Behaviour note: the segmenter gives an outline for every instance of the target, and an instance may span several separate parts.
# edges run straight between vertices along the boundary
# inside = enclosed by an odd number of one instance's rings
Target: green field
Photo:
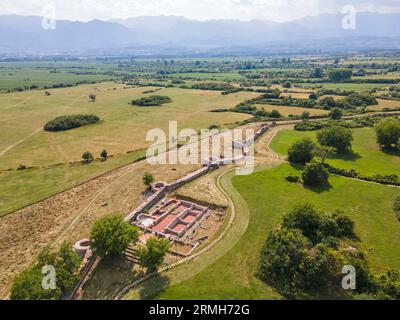
[[[51,86],[56,84],[67,83],[75,84],[75,83],[83,81],[88,82],[108,80],[114,79],[115,75],[111,65],[92,63],[53,62],[31,63],[6,63],[2,62],[0,65],[0,90],[12,89],[30,87],[33,85],[40,87]]]
[[[214,124],[224,127],[235,126],[237,122],[247,119],[248,115],[233,113],[212,113],[208,110],[223,107],[231,107],[244,100],[258,95],[254,93],[239,93],[223,97],[219,92],[170,88],[157,92],[172,98],[173,102],[160,107],[145,108],[132,106],[128,104],[132,99],[150,95],[141,93],[152,88],[146,87],[124,89],[124,85],[112,83],[99,84],[51,90],[51,96],[45,96],[43,90],[0,95],[0,134],[2,138],[0,142],[0,182],[2,186],[0,190],[0,215],[7,213],[88,180],[136,159],[138,152],[126,155],[130,151],[142,150],[151,143],[146,141],[146,131],[155,128],[162,128],[168,133],[168,121],[173,120],[178,121],[179,130],[186,128],[192,128],[196,130],[205,129]],[[77,114],[79,113],[98,115],[102,121],[98,124],[63,132],[46,132],[41,129],[46,122],[59,115]],[[69,161],[79,161],[84,151],[91,151],[96,158],[104,148],[111,155],[116,155],[109,162],[93,164],[89,166],[69,166]],[[24,171],[14,171],[21,164],[35,169]],[[98,96],[95,103],[89,102],[89,93],[94,93]]]
[[[285,164],[276,168],[258,172],[252,175],[233,178],[233,184],[244,198],[250,208],[250,221],[247,230],[236,246],[229,253],[197,275],[185,282],[166,288],[161,294],[151,296],[158,299],[280,299],[279,295],[265,284],[254,277],[260,251],[269,231],[280,224],[282,215],[289,211],[295,204],[306,201],[314,203],[318,208],[327,211],[342,210],[356,222],[356,232],[360,240],[359,247],[368,252],[370,267],[375,271],[382,271],[391,267],[400,268],[400,249],[392,244],[400,242],[400,226],[394,215],[392,208],[393,201],[400,191],[395,188],[351,180],[339,177],[330,177],[330,189],[306,189],[299,185],[287,183],[284,178],[290,174],[299,174],[299,171],[289,165]]]
[[[31,166],[36,166],[80,160],[82,153],[88,150],[97,155],[105,148],[111,154],[119,154],[146,147],[151,143],[146,141],[146,134],[150,129],[159,128],[167,131],[170,121],[178,121],[179,129],[192,128],[196,130],[205,129],[214,124],[225,127],[249,118],[248,115],[233,113],[209,113],[210,110],[218,108],[230,108],[247,99],[259,95],[255,93],[240,93],[224,96],[216,91],[206,91],[171,88],[159,90],[156,94],[169,96],[174,102],[158,107],[145,108],[128,105],[132,100],[145,96],[141,93],[152,89],[148,87],[124,89],[124,85],[111,83],[101,83],[70,88],[51,90],[51,96],[45,97],[44,92],[40,90],[36,91],[0,95],[0,134],[3,138],[0,142],[0,170],[14,168],[20,164]],[[60,115],[80,114],[79,113],[98,115],[102,119],[101,123],[64,132],[45,132],[41,129],[46,122]],[[98,96],[95,103],[90,102],[88,96],[93,92]],[[1,151],[13,147],[3,155]]]
[[[334,158],[327,161],[330,164],[335,167],[347,169],[354,169],[361,173],[368,175],[381,174],[385,175],[396,174],[400,175],[400,157],[396,155],[391,155],[381,151],[376,142],[376,136],[373,128],[353,129],[354,142],[353,140],[353,154],[337,156]],[[291,130],[281,130],[271,144],[272,149],[281,155],[287,156],[288,150],[293,143],[302,138],[309,137],[316,141],[316,136],[317,132],[313,131],[304,132]]]

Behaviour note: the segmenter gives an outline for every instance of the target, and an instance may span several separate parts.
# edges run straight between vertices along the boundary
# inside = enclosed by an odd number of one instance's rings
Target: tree
[[[95,102],[97,97],[95,94],[91,94],[90,93],[89,98],[91,102]]]
[[[318,232],[320,225],[321,219],[320,214],[311,203],[304,203],[295,206],[289,213],[284,216],[282,227],[289,229],[297,229],[301,231],[303,235],[309,239],[314,243],[318,243]]]
[[[63,293],[66,293],[71,290],[78,278],[78,270],[82,259],[74,252],[69,244],[64,242],[61,246],[58,252],[51,252],[49,248],[47,248],[40,253],[34,265],[25,270],[15,278],[11,291],[10,300],[55,300],[60,299]],[[53,266],[55,269],[55,281],[56,287],[46,289],[42,287],[42,282],[45,275],[42,271],[43,266]]]
[[[375,127],[376,132],[377,136],[377,141],[380,146],[389,149],[394,149],[398,144],[400,137],[400,121],[395,119],[386,119],[380,121]]]
[[[257,276],[266,281],[271,281],[285,293],[290,294],[296,289],[294,280],[300,264],[306,254],[306,252],[311,246],[311,244],[307,238],[298,230],[289,230],[284,228],[279,230],[275,230],[270,232],[261,252],[259,262]]]
[[[291,82],[289,81],[284,81],[286,82],[282,83],[282,87],[285,88],[291,88],[292,86]]]
[[[281,118],[282,117],[281,113],[277,110],[273,109],[275,110],[272,110],[269,116],[272,118],[277,119]]]
[[[101,159],[102,157],[104,161],[106,161],[108,157],[108,153],[105,149],[100,153]]]
[[[310,138],[304,138],[296,142],[290,147],[288,152],[289,156],[289,161],[293,163],[305,164],[311,161],[313,157],[313,152],[316,147],[316,146],[312,141]]]
[[[86,152],[82,155],[82,159],[87,163],[91,163],[94,159],[92,153],[91,153],[87,151],[88,152]]]
[[[348,69],[333,69],[335,70],[330,70],[328,73],[328,77],[331,82],[337,82],[350,81],[352,77],[352,70]]]
[[[338,108],[334,108],[330,110],[329,117],[334,120],[340,120],[342,118],[343,114],[342,110]]]
[[[329,110],[336,107],[337,105],[337,104],[334,98],[330,96],[328,96],[323,98],[319,101],[319,105],[324,108],[324,109]]]
[[[137,250],[137,253],[139,260],[140,265],[150,271],[156,270],[163,262],[166,254],[170,248],[171,244],[169,240],[164,238],[159,239],[153,238],[149,238],[147,241],[145,246],[141,247]]]
[[[332,260],[327,247],[322,244],[318,244],[314,249],[312,254],[307,254],[304,258],[299,266],[299,286],[304,290],[312,290],[316,291],[320,290],[324,288],[328,285],[329,273],[330,265]]]
[[[314,69],[312,76],[316,78],[322,78],[323,76],[323,69],[318,67]]]
[[[302,120],[308,120],[310,117],[310,113],[305,111],[305,113],[304,111],[300,117]]]
[[[317,138],[319,142],[322,146],[326,146],[335,148],[338,154],[342,154],[351,151],[352,147],[353,135],[351,130],[340,126],[333,126],[324,128],[317,134]]]
[[[124,221],[122,217],[117,215],[111,215],[97,220],[93,225],[91,230],[90,237],[92,244],[91,246],[95,253],[96,254],[102,257],[121,255],[126,250],[130,243],[135,243],[138,241],[139,233],[139,229]]]
[[[318,98],[317,94],[313,92],[313,93],[310,94],[309,97],[310,100],[317,100]]]
[[[147,187],[151,187],[149,186],[154,182],[154,178],[152,174],[148,172],[146,172],[143,177],[143,182]]]
[[[319,186],[324,185],[328,183],[329,175],[329,173],[325,166],[321,161],[310,161],[312,162],[306,164],[303,172],[302,175],[304,185],[311,186]]]
[[[336,153],[336,149],[332,147],[322,146],[316,146],[313,151],[313,156],[316,157],[320,159],[322,163],[325,163],[327,158],[328,158]]]

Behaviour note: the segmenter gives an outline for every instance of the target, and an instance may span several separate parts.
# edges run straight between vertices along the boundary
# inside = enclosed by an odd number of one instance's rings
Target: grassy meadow
[[[233,113],[210,113],[211,109],[232,107],[244,100],[258,95],[254,93],[239,93],[223,96],[218,92],[171,88],[159,90],[156,94],[169,96],[174,102],[158,107],[135,107],[128,104],[131,100],[153,94],[144,92],[155,88],[145,87],[124,89],[124,85],[112,83],[101,83],[93,85],[87,85],[70,88],[49,90],[52,96],[45,96],[43,90],[0,95],[0,133],[2,137],[0,144],[0,215],[7,213],[88,180],[115,168],[133,161],[144,154],[141,150],[152,142],[146,142],[146,131],[155,128],[160,128],[168,132],[168,124],[170,120],[178,121],[179,130],[186,128],[202,129],[214,124],[224,127],[235,126],[235,123],[250,117],[248,115]],[[43,125],[57,116],[75,114],[95,114],[103,120],[98,124],[83,127],[63,132],[46,132],[42,130]],[[89,150],[96,158],[104,148],[109,154],[115,156],[105,163],[98,162],[85,166],[79,165],[69,165],[69,162],[81,160],[82,153]],[[22,171],[15,170],[20,164],[35,168]],[[88,96],[91,92],[97,95],[96,103],[90,102]]]
[[[162,293],[152,296],[157,299],[280,299],[279,295],[270,287],[253,276],[257,266],[259,254],[269,231],[276,227],[280,224],[282,216],[292,208],[296,203],[307,201],[315,204],[319,209],[331,212],[335,210],[342,210],[356,222],[356,232],[360,240],[358,246],[368,253],[368,259],[371,269],[375,271],[382,271],[391,267],[400,268],[400,248],[391,244],[400,242],[400,228],[392,209],[393,201],[400,191],[396,188],[351,180],[340,177],[330,177],[330,187],[325,189],[308,189],[296,184],[288,183],[284,178],[290,174],[299,174],[299,170],[287,164],[274,168],[257,172],[250,176],[238,176],[233,178],[233,184],[247,203],[250,211],[250,218],[248,228],[235,247],[219,260],[189,280],[179,284],[164,289]],[[238,210],[237,215],[243,214]]]
[[[396,155],[387,154],[380,149],[376,142],[376,135],[373,128],[363,128],[359,129],[353,129],[353,135],[354,139],[353,144],[353,153],[351,154],[336,156],[334,158],[327,160],[328,163],[335,167],[347,169],[353,169],[367,175],[381,174],[385,175],[396,174],[400,175],[400,157]],[[287,157],[288,150],[293,143],[302,138],[309,137],[315,141],[317,141],[316,136],[317,132],[313,131],[302,132],[291,130],[281,130],[271,144],[271,148],[279,154]]]

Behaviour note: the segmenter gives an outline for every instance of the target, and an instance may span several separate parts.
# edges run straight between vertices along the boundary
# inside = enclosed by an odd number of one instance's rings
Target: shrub
[[[60,116],[49,122],[44,126],[44,130],[49,131],[64,131],[76,128],[87,125],[96,123],[100,121],[100,118],[94,115],[71,115],[69,116]]]
[[[100,156],[104,161],[107,160],[108,156],[108,152],[104,149],[100,154]]]
[[[342,118],[343,114],[342,110],[338,108],[334,108],[330,110],[329,117],[334,120],[340,120]]]
[[[320,122],[312,121],[314,122],[308,121],[303,121],[295,125],[295,130],[300,131],[314,131],[322,129],[325,126]]]
[[[149,97],[144,97],[140,99],[134,100],[132,101],[132,105],[139,106],[160,106],[164,104],[172,102],[172,99],[167,96],[154,95]]]
[[[95,221],[91,230],[90,237],[92,244],[91,246],[95,253],[101,257],[120,255],[126,250],[130,243],[136,243],[139,236],[139,232],[138,228],[133,226],[127,222],[125,222],[121,216],[108,216]]]
[[[300,181],[300,177],[292,175],[290,175],[285,178],[286,180],[287,181],[291,183],[298,183]]]
[[[289,161],[293,163],[305,164],[311,161],[313,157],[313,150],[314,150],[316,146],[312,141],[310,138],[304,138],[296,142],[290,147],[288,152],[289,156]]]
[[[306,164],[304,170],[302,174],[302,178],[305,186],[319,186],[324,185],[328,183],[329,176],[329,172],[325,167],[323,163],[316,161],[310,161],[312,162]]]
[[[82,159],[87,163],[89,163],[93,162],[94,159],[92,153],[88,152],[86,152],[82,155]]]

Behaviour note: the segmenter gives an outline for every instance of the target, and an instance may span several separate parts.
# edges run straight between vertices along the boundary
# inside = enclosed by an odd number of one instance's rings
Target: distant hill
[[[275,52],[281,48],[288,48],[292,51],[298,46],[302,47],[304,43],[308,44],[307,50],[320,50],[320,43],[324,44],[324,50],[329,50],[331,43],[335,48],[344,44],[344,49],[361,48],[397,49],[400,36],[400,14],[359,13],[357,17],[357,28],[353,30],[344,30],[341,23],[343,16],[339,14],[324,14],[319,16],[309,17],[286,23],[276,23],[258,20],[249,21],[227,20],[219,20],[199,21],[173,16],[137,17],[124,20],[79,22],[59,20],[55,30],[44,30],[41,26],[41,17],[25,17],[12,15],[0,16],[0,53],[21,52],[34,54],[57,53],[74,53],[139,52],[147,54],[155,53],[204,52],[215,50],[219,52],[232,49],[246,51],[270,50]]]

